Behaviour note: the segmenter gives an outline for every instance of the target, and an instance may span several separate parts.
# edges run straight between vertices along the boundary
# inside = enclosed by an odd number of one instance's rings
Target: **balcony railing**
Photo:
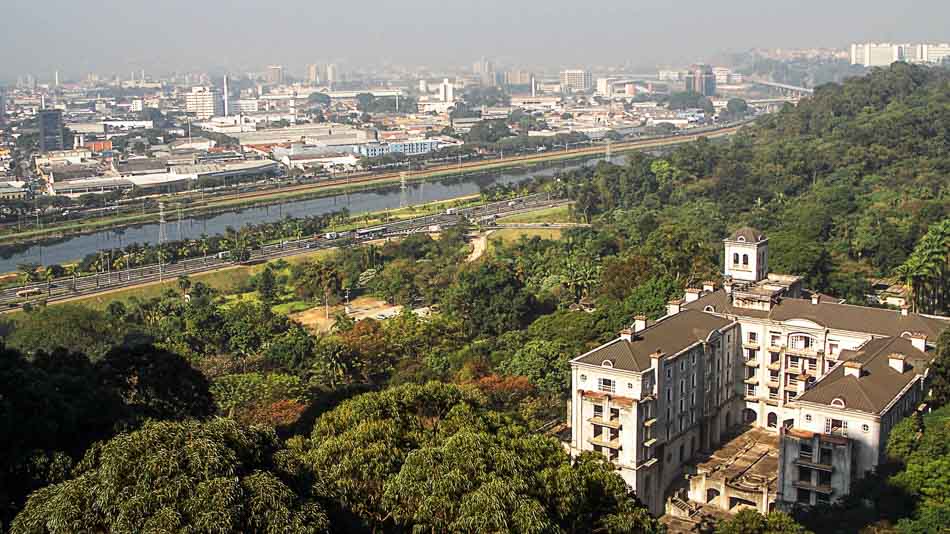
[[[588,438],[588,442],[593,445],[618,450],[621,448],[619,437],[608,441],[601,438]]]
[[[830,485],[812,484],[811,482],[801,481],[794,481],[793,486],[800,489],[804,489],[821,493],[826,494],[830,494],[834,491]]]
[[[607,427],[614,429],[621,429],[621,424],[619,418],[607,419],[602,418],[604,417],[592,417],[587,420],[591,423],[595,425]]]
[[[807,459],[803,458],[795,459],[795,464],[799,466],[806,467],[818,470],[829,472],[833,472],[833,466],[830,464],[826,464],[815,462],[809,458]]]
[[[759,363],[758,359],[746,359],[744,364],[748,367],[758,367]]]

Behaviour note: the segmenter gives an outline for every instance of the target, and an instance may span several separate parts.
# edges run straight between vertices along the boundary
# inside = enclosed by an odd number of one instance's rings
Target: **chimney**
[[[677,314],[681,311],[682,300],[675,299],[668,302],[667,309],[667,315],[669,316]]]
[[[901,306],[901,315],[906,317],[909,313],[909,306],[905,304]]]
[[[703,292],[706,293],[711,293],[715,291],[716,283],[713,281],[704,281],[703,284]]]
[[[926,352],[926,345],[927,339],[927,335],[919,332],[915,332],[910,334],[909,338],[914,348],[922,352]]]
[[[691,288],[687,288],[685,295],[685,302],[688,303],[698,301],[702,293],[701,289]]]
[[[640,332],[646,329],[647,325],[647,317],[643,315],[637,315],[634,319],[634,333]]]
[[[856,378],[860,378],[861,376],[863,365],[861,362],[851,360],[844,363],[844,377],[852,376]]]
[[[898,353],[893,353],[888,356],[888,366],[899,373],[904,373],[906,369],[905,355]]]
[[[633,331],[629,329],[624,329],[620,331],[620,339],[621,339],[628,342],[633,340]]]
[[[811,301],[812,305],[818,305],[820,301],[820,297],[818,293],[812,293],[811,296]]]

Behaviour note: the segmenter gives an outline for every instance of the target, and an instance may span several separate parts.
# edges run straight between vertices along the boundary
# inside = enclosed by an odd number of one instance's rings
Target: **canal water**
[[[251,208],[204,217],[182,218],[179,223],[175,213],[166,213],[166,236],[168,240],[191,239],[206,235],[223,234],[228,227],[238,229],[245,225],[275,221],[288,217],[312,216],[347,209],[351,215],[440,201],[480,193],[482,189],[501,184],[512,184],[537,176],[551,176],[561,172],[594,165],[603,157],[558,164],[539,169],[534,169],[491,172],[445,179],[440,181],[411,183],[404,192],[397,186],[378,190],[352,193],[307,200],[293,200],[280,204]],[[0,273],[16,271],[19,264],[35,262],[44,265],[68,263],[103,249],[119,248],[134,243],[156,243],[159,239],[159,223],[153,223],[115,230],[108,230],[67,238],[57,242],[20,248],[0,248]],[[624,156],[613,156],[613,163],[621,163]]]

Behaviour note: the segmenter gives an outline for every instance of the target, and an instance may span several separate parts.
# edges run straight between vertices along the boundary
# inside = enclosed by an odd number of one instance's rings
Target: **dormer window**
[[[598,390],[602,392],[611,393],[615,393],[615,384],[613,380],[604,378],[598,378]]]
[[[611,360],[604,360],[602,363],[602,367],[607,368],[613,368],[613,364]]]
[[[845,408],[846,404],[842,398],[835,398],[830,403],[832,407],[839,408]]]
[[[745,237],[740,235],[737,239],[738,242],[742,242],[742,243],[746,242],[746,241]]]

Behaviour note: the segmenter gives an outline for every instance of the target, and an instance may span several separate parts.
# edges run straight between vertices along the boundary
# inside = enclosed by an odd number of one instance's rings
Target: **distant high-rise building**
[[[186,111],[193,114],[200,120],[205,120],[215,116],[221,116],[224,112],[224,105],[221,94],[214,87],[200,86],[192,88],[192,92],[186,95]]]
[[[698,64],[690,67],[685,76],[686,91],[696,93],[705,96],[714,96],[716,93],[716,76],[712,68],[708,65]]]
[[[579,69],[568,69],[560,72],[560,82],[562,92],[567,93],[578,92],[576,91],[584,92],[589,91],[593,85],[593,79],[590,71]]]
[[[320,65],[316,64],[310,64],[307,68],[307,81],[310,83],[319,83],[321,80]]]
[[[489,60],[483,58],[473,65],[473,73],[478,76],[480,84],[484,87],[496,87],[498,80],[493,63]]]
[[[0,87],[0,126],[5,125],[6,121],[6,100],[5,89],[2,87]]]
[[[230,98],[229,79],[227,75],[223,75],[223,113],[226,117],[230,115],[231,110],[230,105]]]
[[[454,102],[454,87],[452,83],[446,78],[439,86],[439,97],[442,102]]]
[[[60,74],[58,70],[54,72],[54,87],[59,87],[60,85]]]
[[[913,44],[871,43],[852,43],[850,54],[851,65],[862,65],[866,67],[879,67],[888,66],[894,62],[901,61],[916,63],[925,63],[938,64],[950,59],[950,44],[945,43],[939,44],[931,44],[927,43]]]
[[[277,84],[283,83],[283,67],[280,65],[272,65],[268,66],[265,74],[265,78],[268,83]]]
[[[40,152],[46,152],[65,149],[65,141],[63,121],[63,114],[62,110],[44,109],[38,113],[39,135]]]
[[[507,85],[525,86],[530,85],[533,74],[527,71],[519,70],[513,70],[506,73],[505,77]]]
[[[326,67],[326,83],[331,87],[334,82],[338,81],[338,77],[337,68],[335,64],[328,64]]]

